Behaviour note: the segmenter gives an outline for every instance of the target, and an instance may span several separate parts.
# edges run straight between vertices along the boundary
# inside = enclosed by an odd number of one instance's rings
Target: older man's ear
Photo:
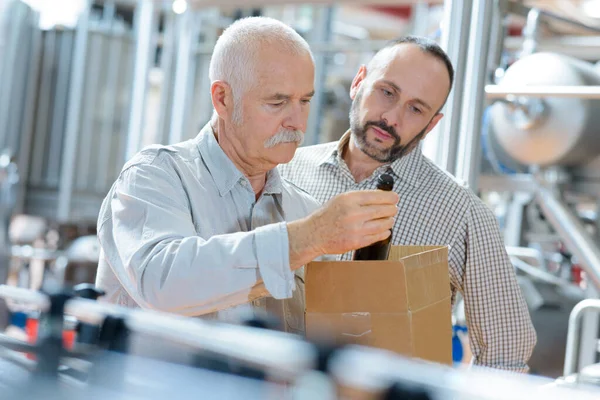
[[[230,85],[224,81],[216,80],[211,85],[211,99],[214,109],[221,119],[230,120],[234,107],[233,94]]]

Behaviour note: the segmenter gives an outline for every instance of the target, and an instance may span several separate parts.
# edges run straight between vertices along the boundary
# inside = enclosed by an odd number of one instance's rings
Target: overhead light
[[[174,0],[173,4],[172,5],[173,12],[177,14],[183,14],[187,9],[187,1],[185,0]]]
[[[581,8],[584,13],[589,17],[597,19],[600,19],[600,0],[586,0],[581,4]]]

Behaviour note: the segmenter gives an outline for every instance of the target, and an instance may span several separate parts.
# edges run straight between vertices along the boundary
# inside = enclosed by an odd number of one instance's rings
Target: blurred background
[[[424,153],[445,170],[469,184],[495,212],[538,331],[538,345],[530,365],[533,373],[556,378],[563,372],[569,313],[580,300],[598,297],[600,285],[600,239],[598,208],[600,197],[600,55],[600,0],[549,0],[527,1],[489,0],[378,1],[306,2],[248,0],[241,9],[235,2],[210,0],[0,0],[0,242],[3,258],[0,279],[16,286],[38,289],[49,276],[70,284],[94,281],[99,251],[95,235],[96,219],[102,201],[126,160],[146,145],[176,143],[195,136],[213,113],[209,95],[208,66],[213,46],[223,29],[236,19],[254,15],[272,16],[292,26],[311,44],[316,60],[316,94],[312,103],[305,145],[337,140],[348,128],[349,88],[355,73],[389,40],[408,34],[427,36],[439,42],[450,56],[456,69],[456,84],[444,111],[446,116],[424,143]],[[584,318],[577,367],[598,363],[598,317],[590,312]],[[455,312],[455,326],[465,326],[460,301]]]

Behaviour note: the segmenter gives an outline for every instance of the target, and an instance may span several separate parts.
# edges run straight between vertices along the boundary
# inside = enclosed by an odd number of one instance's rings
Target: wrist
[[[292,270],[299,268],[321,255],[324,254],[320,248],[317,234],[309,217],[304,219],[290,222],[286,224],[288,232],[290,263]]]

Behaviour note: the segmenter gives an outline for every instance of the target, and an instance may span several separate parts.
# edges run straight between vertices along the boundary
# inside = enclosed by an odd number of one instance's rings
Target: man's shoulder
[[[429,159],[423,156],[423,176],[430,186],[437,186],[442,190],[444,194],[443,198],[447,201],[451,198],[456,201],[467,202],[467,204],[472,205],[473,201],[481,200],[470,188],[466,182],[456,177],[447,171],[442,169]]]
[[[285,164],[281,164],[277,167],[282,176],[298,185],[298,184],[303,185],[303,183],[307,178],[312,176],[312,172],[316,170],[321,163],[336,149],[338,143],[337,141],[302,147],[297,149],[293,158],[291,161]]]
[[[307,146],[300,147],[296,151],[294,157],[290,163],[284,165],[296,164],[300,163],[307,164],[314,164],[319,162],[323,160],[326,156],[331,154],[338,146],[338,141],[330,142]]]
[[[186,141],[171,145],[166,145],[154,144],[144,147],[129,160],[125,164],[122,170],[123,172],[131,167],[138,166],[140,167],[157,164],[172,163],[183,163],[191,161],[199,156],[194,140]]]
[[[311,194],[290,180],[282,176],[282,183],[284,189],[293,200],[298,201],[306,206],[310,213],[321,205]]]
[[[463,204],[468,212],[472,214],[485,215],[486,219],[494,214],[488,206],[469,186],[467,182],[458,178],[439,167],[432,161],[424,157],[424,163],[425,175],[430,179],[430,185],[437,186],[441,189],[444,195],[439,198],[449,204]]]

